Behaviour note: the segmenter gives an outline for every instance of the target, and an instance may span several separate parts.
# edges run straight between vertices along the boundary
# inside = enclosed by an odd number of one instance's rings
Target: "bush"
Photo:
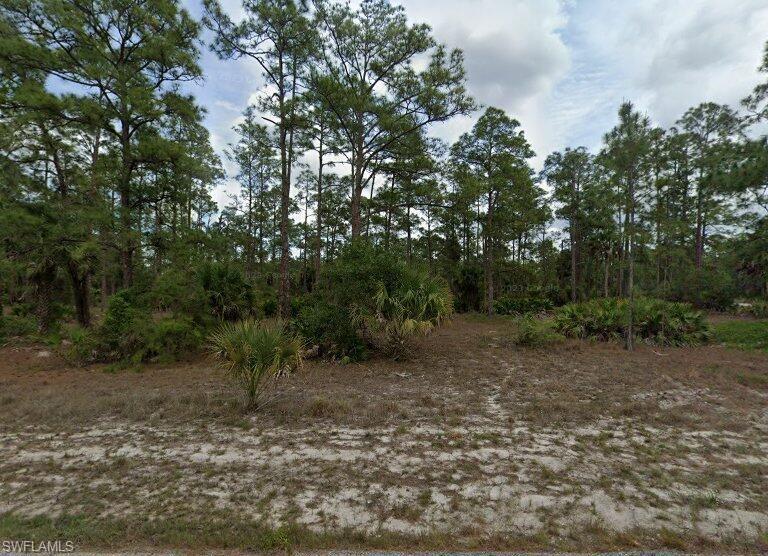
[[[198,349],[202,343],[203,335],[202,329],[189,317],[166,317],[155,321],[148,310],[136,307],[129,302],[130,296],[118,291],[110,300],[103,323],[93,331],[76,328],[69,333],[72,346],[69,351],[70,356],[84,362],[97,362],[130,361],[134,363],[153,361],[172,361]]]
[[[209,337],[211,355],[220,363],[245,391],[248,409],[257,409],[262,403],[264,393],[282,376],[301,366],[301,341],[278,322],[260,322],[247,320],[233,323],[225,323]]]
[[[11,315],[0,316],[0,341],[5,341],[7,338],[27,336],[33,334],[37,331],[37,325],[35,319],[30,316],[21,316],[13,314]]]
[[[711,270],[702,270],[689,273],[682,273],[677,281],[671,285],[668,296],[670,300],[687,303],[701,309],[716,311],[726,311],[732,308],[737,291],[734,281],[730,275],[721,271]]]
[[[294,323],[296,329],[302,336],[318,346],[324,354],[339,358],[348,357],[353,360],[365,359],[369,353],[365,342],[358,334],[357,326],[353,321],[347,308],[336,305],[317,295],[311,295],[303,304]]]
[[[530,316],[526,316],[517,320],[515,324],[515,332],[512,334],[511,341],[513,345],[523,347],[540,347],[552,344],[564,340],[563,336],[552,331],[547,323],[536,320]]]
[[[718,322],[714,327],[714,336],[717,341],[729,347],[739,349],[768,351],[768,321],[758,321],[734,319]]]
[[[768,301],[762,300],[753,300],[739,307],[739,313],[748,315],[758,319],[768,319]]]
[[[525,297],[507,296],[498,297],[494,302],[494,312],[499,315],[522,315],[539,313],[545,311],[551,310],[554,306],[550,298],[537,296]]]
[[[201,278],[194,273],[172,269],[162,273],[156,278],[148,295],[148,302],[155,309],[161,311],[169,311],[176,315],[183,315],[190,316],[197,322],[203,323],[208,321],[214,312],[208,305],[209,293],[204,288],[201,282]]]
[[[35,310],[35,304],[27,302],[23,302],[21,303],[16,303],[11,306],[11,316],[27,317],[34,318]]]
[[[94,333],[87,329],[76,327],[70,330],[68,334],[68,338],[71,343],[71,346],[68,351],[67,355],[76,360],[84,363],[88,363],[96,361],[103,355],[102,346]]]
[[[155,321],[143,321],[136,326],[126,338],[121,347],[121,356],[131,359],[135,363],[151,361],[168,362],[177,360],[199,348],[203,339],[203,334],[200,328],[196,326],[189,317],[168,317]]]
[[[451,279],[451,289],[454,295],[456,310],[460,312],[476,311],[481,309],[483,302],[482,297],[483,271],[482,267],[477,263],[473,262],[462,262],[454,269],[449,269],[453,275]]]
[[[148,311],[143,311],[133,305],[130,301],[130,294],[122,290],[111,297],[101,326],[97,330],[97,335],[104,351],[111,351],[118,350],[124,343],[135,323],[151,319]]]
[[[317,289],[319,294],[330,303],[345,307],[360,305],[373,306],[373,299],[382,285],[389,290],[399,285],[407,268],[406,264],[400,259],[393,258],[392,254],[363,240],[358,240],[344,247],[338,258],[324,268]]]
[[[365,358],[369,347],[394,355],[401,355],[406,348],[410,338],[438,324],[452,312],[452,298],[449,290],[442,282],[430,277],[425,271],[410,267],[400,260],[393,260],[390,254],[361,240],[345,247],[339,258],[324,269],[315,292],[299,305],[296,327],[308,340],[319,345],[322,352],[352,359]]]
[[[257,304],[263,316],[267,318],[276,317],[278,312],[278,301],[277,292],[271,291],[261,295],[259,300],[257,300]]]
[[[656,344],[680,346],[701,344],[709,340],[709,330],[703,314],[692,309],[689,304],[669,302],[656,299],[642,298],[635,301],[634,333],[637,337]],[[557,312],[555,319],[555,328],[566,336],[593,339],[604,341],[617,340],[625,336],[629,313],[629,304],[626,299],[594,299],[588,302],[566,305]]]
[[[223,263],[213,263],[209,262],[202,265],[198,273],[199,282],[205,292],[212,313],[220,320],[234,321],[251,315],[254,308],[255,298],[253,288],[246,280],[240,269],[235,266]]]
[[[409,350],[411,340],[416,336],[426,334],[434,327],[450,316],[453,310],[452,297],[447,287],[440,280],[415,272],[406,272],[401,283],[392,291],[388,291],[382,283],[374,298],[375,304],[373,312],[362,312],[359,308],[353,319],[358,323],[369,340],[377,349],[396,358],[406,354]]]

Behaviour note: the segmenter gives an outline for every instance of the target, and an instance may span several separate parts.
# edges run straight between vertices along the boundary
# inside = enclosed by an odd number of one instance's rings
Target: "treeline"
[[[3,0],[0,10],[0,288],[0,302],[16,312],[33,314],[42,333],[70,311],[82,327],[92,326],[93,306],[105,307],[117,291],[124,302],[194,313],[205,298],[210,316],[220,320],[248,315],[296,317],[308,295],[322,290],[342,295],[328,280],[367,280],[346,268],[373,259],[380,278],[387,258],[444,278],[459,310],[508,311],[519,305],[543,307],[597,297],[624,297],[640,293],[716,309],[727,308],[737,296],[768,296],[768,146],[757,130],[768,115],[768,83],[757,87],[738,108],[706,103],[686,111],[672,129],[661,129],[626,102],[597,154],[581,146],[550,154],[539,174],[530,165],[534,154],[517,120],[496,108],[485,108],[471,129],[450,146],[428,134],[432,125],[479,109],[467,92],[462,53],[435,42],[428,25],[410,24],[403,9],[383,0],[364,0],[358,8],[332,1],[255,0],[244,4],[244,19],[234,22],[215,0],[206,0],[202,21],[196,21],[173,0]],[[249,58],[261,68],[266,84],[258,104],[246,107],[225,155],[234,164],[239,191],[220,207],[210,197],[226,177],[203,122],[205,111],[185,90],[185,83],[204,79],[198,61],[203,47],[226,59]],[[362,242],[375,246],[362,260],[347,247]],[[768,50],[760,71],[768,72]],[[200,297],[184,298],[192,287]]]

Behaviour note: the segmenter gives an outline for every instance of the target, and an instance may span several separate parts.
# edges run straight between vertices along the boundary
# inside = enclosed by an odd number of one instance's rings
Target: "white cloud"
[[[498,106],[520,121],[537,154],[537,166],[551,150],[583,144],[592,149],[599,147],[601,137],[615,122],[618,106],[622,100],[631,100],[661,125],[671,126],[687,108],[707,100],[736,105],[761,78],[756,71],[768,27],[768,0],[655,0],[640,2],[618,2],[611,0],[400,0],[411,21],[431,24],[436,39],[451,48],[461,48],[465,53],[469,90],[481,104]],[[264,91],[262,74],[254,61],[219,61],[207,54],[203,60],[208,80],[200,99],[212,109],[207,119],[219,149],[234,139],[231,129],[233,111],[241,111]],[[434,126],[432,133],[451,142],[473,125],[477,114]],[[243,15],[239,0],[225,0],[225,8],[237,19]]]
[[[604,132],[613,123],[618,105],[624,99],[632,100],[662,126],[672,125],[687,108],[709,100],[736,106],[760,79],[756,72],[768,26],[768,3],[764,0],[659,0],[631,3],[606,0],[588,0],[571,5],[565,40],[574,57],[573,69],[560,86],[552,108],[566,107],[563,134],[566,140],[583,139],[590,146],[599,141],[598,124]]]
[[[233,103],[229,101],[223,100],[216,100],[213,104],[214,106],[222,108],[229,111],[238,112],[242,110],[237,106]]]
[[[401,0],[411,21],[430,23],[437,40],[451,48],[459,48],[464,51],[469,90],[481,105],[500,107],[520,121],[529,139],[537,150],[545,149],[552,141],[553,133],[542,116],[542,104],[556,83],[566,75],[570,66],[570,53],[558,33],[568,22],[562,3],[556,0],[542,0],[534,2],[523,0],[445,0],[438,4],[429,0]],[[476,116],[459,118],[435,127],[435,134],[452,142],[461,133],[471,128]]]

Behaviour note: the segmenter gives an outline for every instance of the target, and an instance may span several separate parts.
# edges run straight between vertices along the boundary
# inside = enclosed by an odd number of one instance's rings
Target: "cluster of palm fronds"
[[[426,334],[453,313],[453,302],[451,294],[446,285],[438,279],[422,275],[417,279],[411,280],[389,290],[381,283],[373,299],[374,313],[359,309],[354,312],[354,317],[357,323],[364,331],[369,340],[380,350],[395,357],[399,357],[409,351],[411,339]]]
[[[758,319],[768,319],[768,301],[762,300],[753,300],[748,303],[739,304],[738,312],[739,314],[748,315]]]
[[[648,298],[636,299],[633,313],[633,329],[636,337],[658,345],[688,346],[701,344],[709,340],[710,334],[704,315],[687,304],[670,302]],[[555,317],[555,328],[566,336],[606,341],[615,340],[625,337],[629,322],[630,308],[628,300],[608,298],[567,305],[559,309]]]
[[[224,323],[209,338],[211,353],[242,387],[246,395],[248,409],[257,409],[261,404],[263,395],[274,383],[277,379],[299,367],[302,361],[302,342],[281,323],[274,321],[263,321],[245,320],[232,323]]]

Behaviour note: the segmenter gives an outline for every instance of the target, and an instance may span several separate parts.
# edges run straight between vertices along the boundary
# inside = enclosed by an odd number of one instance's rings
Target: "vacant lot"
[[[77,368],[39,347],[4,347],[0,353],[0,514],[0,538],[75,538],[81,548],[149,545],[266,548],[356,546],[431,548],[589,549],[661,547],[703,551],[720,549],[759,552],[768,546],[768,353],[713,346],[691,349],[641,347],[629,354],[617,345],[570,341],[539,349],[517,348],[510,343],[510,321],[460,317],[424,340],[417,354],[408,361],[375,360],[349,366],[313,360],[284,383],[286,393],[260,414],[243,415],[230,383],[205,360],[108,373],[103,367]]]

